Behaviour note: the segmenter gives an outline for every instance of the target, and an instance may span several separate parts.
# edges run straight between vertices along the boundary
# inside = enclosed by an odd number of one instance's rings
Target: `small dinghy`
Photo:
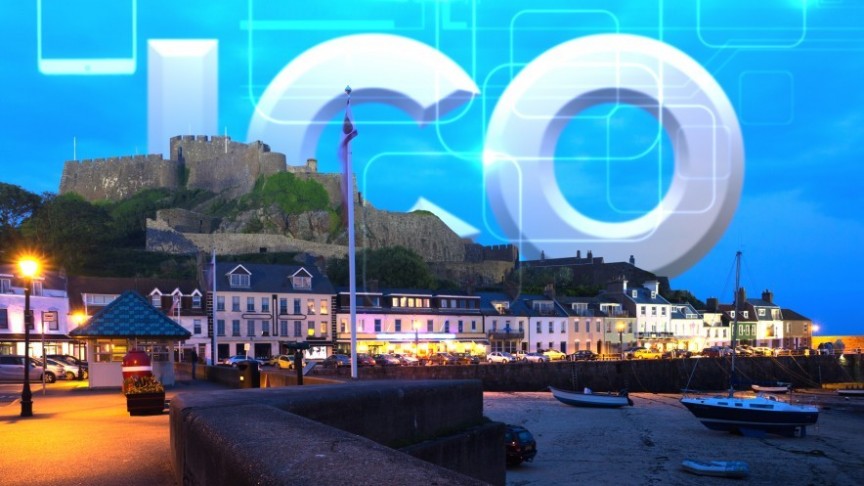
[[[749,467],[747,463],[742,461],[704,461],[692,459],[686,459],[682,461],[682,467],[686,472],[697,475],[738,479],[747,477],[749,474]]]

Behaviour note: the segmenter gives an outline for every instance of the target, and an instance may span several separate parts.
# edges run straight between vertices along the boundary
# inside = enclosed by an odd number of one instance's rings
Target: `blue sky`
[[[57,192],[64,162],[74,157],[81,159],[148,153],[148,39],[218,39],[218,131],[245,142],[256,103],[279,72],[300,54],[326,41],[351,34],[385,33],[413,39],[433,47],[465,72],[481,90],[479,96],[422,127],[400,109],[380,103],[356,104],[353,117],[361,135],[352,144],[355,171],[364,196],[378,208],[405,212],[422,196],[480,230],[479,243],[505,243],[484,190],[482,157],[486,129],[498,98],[523,68],[550,48],[579,37],[609,33],[636,34],[668,43],[700,64],[717,82],[733,106],[741,128],[745,154],[743,191],[733,218],[711,249],[690,268],[671,278],[673,288],[689,289],[701,300],[714,296],[729,302],[733,285],[729,276],[735,250],[745,251],[742,282],[751,297],[772,289],[777,303],[815,320],[822,334],[862,334],[853,277],[864,267],[862,201],[864,119],[861,74],[864,70],[864,5],[855,0],[695,0],[679,1],[537,0],[526,10],[525,2],[501,0],[386,0],[307,2],[232,0],[215,8],[207,1],[113,0],[23,2],[0,0],[0,39],[5,50],[0,67],[0,149],[0,180],[37,192]],[[665,194],[676,171],[671,138],[649,114],[633,106],[608,104],[591,107],[569,120],[555,147],[555,177],[567,202],[594,219],[623,222],[651,210]],[[84,75],[40,72],[37,47],[37,4],[42,10],[42,60],[123,58],[134,64],[134,72]],[[341,117],[337,114],[328,119],[315,152],[322,171],[338,171],[335,148]],[[338,94],[351,79],[333,78],[332,91]],[[592,250],[591,242],[577,242],[571,252]],[[278,148],[280,140],[263,140]]]

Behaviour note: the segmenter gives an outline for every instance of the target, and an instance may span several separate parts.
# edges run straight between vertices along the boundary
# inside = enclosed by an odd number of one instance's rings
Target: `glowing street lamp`
[[[616,323],[616,329],[619,334],[619,341],[620,359],[623,360],[625,359],[624,355],[623,340],[623,333],[626,326],[624,322],[620,321]]]
[[[29,355],[30,339],[30,327],[33,323],[33,318],[30,308],[30,297],[33,278],[39,273],[40,262],[32,257],[24,257],[18,261],[20,274],[24,281],[24,289],[25,301],[24,314],[25,340],[24,383],[21,395],[21,411],[20,415],[23,417],[29,417],[33,415],[32,406],[32,394],[30,388],[30,370],[31,364]]]

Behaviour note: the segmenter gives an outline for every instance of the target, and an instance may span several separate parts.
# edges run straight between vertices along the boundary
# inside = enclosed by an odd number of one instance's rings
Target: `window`
[[[235,312],[240,312],[240,297],[238,296],[232,296],[232,311]]]
[[[742,317],[742,318],[747,319],[749,316],[749,311],[748,311],[744,310],[746,311],[741,311]]]
[[[0,329],[3,329],[8,330],[9,328],[8,313],[8,309],[4,308],[0,308]]]
[[[321,299],[320,303],[320,307],[319,307],[321,315],[325,315],[329,314],[329,303],[327,299]]]
[[[269,313],[270,311],[270,298],[268,297],[261,297],[261,312],[264,313]]]
[[[230,287],[246,288],[250,287],[250,275],[246,274],[230,274]]]
[[[374,332],[379,333],[381,332],[382,324],[381,319],[375,319],[374,322]]]
[[[476,331],[476,321],[472,320],[471,323],[471,327],[472,331]]]
[[[268,320],[263,320],[261,325],[262,329],[262,336],[269,336],[270,334],[270,321]]]
[[[445,320],[444,325],[444,331],[442,332],[449,333],[450,331],[450,327],[449,320]]]
[[[248,312],[255,312],[255,304],[254,297],[247,297],[246,310]]]
[[[662,316],[666,316],[667,309],[665,308],[667,307],[661,307],[661,314]]]
[[[157,308],[161,308],[162,304],[161,303],[161,294],[156,293],[151,295],[151,304],[152,306]]]
[[[308,290],[312,288],[311,280],[311,276],[307,274],[298,274],[292,277],[292,284],[295,289]]]
[[[566,321],[562,321],[561,324],[561,333],[565,333],[566,331]]]
[[[287,337],[288,335],[288,321],[282,320],[280,322],[280,334]]]
[[[520,332],[523,332],[524,330],[523,325],[523,321],[520,320],[518,323],[518,327]]]
[[[548,324],[548,331],[549,333],[553,333],[554,331],[554,325],[553,321],[549,321]]]
[[[657,314],[657,310],[656,306],[652,306],[651,310],[651,314],[652,316],[656,316]]]
[[[457,322],[457,332],[460,333],[464,332],[463,323],[462,319]]]
[[[297,337],[301,337],[302,335],[302,321],[296,320],[294,322],[294,336]]]
[[[575,321],[574,319],[574,332],[577,333],[579,332],[579,328],[580,322],[577,318]]]
[[[225,297],[223,296],[217,296],[216,301],[217,299],[217,311],[225,311]]]
[[[307,335],[310,336],[314,336],[315,334],[315,325],[314,321],[308,321],[307,324]]]
[[[279,313],[280,315],[284,315],[288,314],[287,308],[288,304],[287,298],[280,298],[279,301]]]
[[[342,333],[346,333],[347,331],[347,321],[343,319],[343,320],[340,321],[340,332]]]
[[[202,300],[202,296],[197,294],[193,294],[192,297],[192,308],[196,309],[200,309],[201,307]]]
[[[433,332],[434,326],[433,320],[432,319],[428,319],[430,320],[427,320],[427,332]]]
[[[536,331],[538,334],[542,333],[542,323],[538,321],[536,324]]]
[[[11,293],[11,279],[7,278],[2,278],[4,279],[0,279],[0,293]]]
[[[296,316],[301,314],[301,300],[300,298],[297,298],[293,299],[293,308],[294,308],[293,312]]]
[[[445,299],[441,299],[441,308],[447,308],[448,306],[448,301]]]
[[[240,320],[232,320],[232,336],[237,337],[241,336],[240,335]]]
[[[43,283],[42,281],[34,280],[32,283],[32,295],[35,296],[42,296],[43,294]]]
[[[217,320],[217,336],[225,337],[225,321],[221,319]]]
[[[493,332],[497,331],[497,320],[492,320],[491,325],[491,331]]]
[[[759,317],[764,317],[766,314],[766,310],[763,308],[759,308],[757,312]]]
[[[735,317],[735,311],[733,310],[734,311],[730,311],[730,317],[734,319]]]
[[[196,335],[200,335],[202,332],[201,320],[199,319],[194,319],[193,322],[193,334]]]
[[[327,322],[325,321],[321,321],[319,328],[320,335],[323,337],[327,337]]]
[[[401,319],[395,319],[395,324],[394,332],[401,332],[402,328],[402,324]]]
[[[640,314],[643,316],[647,315],[646,314],[646,306],[640,306]]]
[[[311,299],[307,299],[307,314],[312,315],[316,314],[314,300],[314,299],[309,298]]]
[[[246,335],[249,337],[254,337],[255,335],[255,321],[253,320],[247,320],[247,326]]]

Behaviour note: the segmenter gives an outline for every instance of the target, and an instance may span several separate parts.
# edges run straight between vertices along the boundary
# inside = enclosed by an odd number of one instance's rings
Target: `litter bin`
[[[241,361],[236,363],[239,374],[239,388],[260,388],[260,371],[258,367],[258,363],[254,361]]]

